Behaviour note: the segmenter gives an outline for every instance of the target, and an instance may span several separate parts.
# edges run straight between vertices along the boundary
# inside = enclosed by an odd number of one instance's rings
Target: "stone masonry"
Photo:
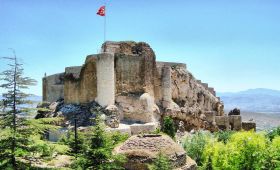
[[[216,95],[215,89],[195,78],[187,69],[186,64],[181,63],[161,62],[157,62],[155,53],[149,45],[142,42],[138,43],[130,41],[122,42],[107,42],[102,45],[102,53],[87,56],[84,66],[66,67],[64,73],[57,74],[49,76],[43,78],[43,101],[54,102],[62,97],[66,104],[86,104],[95,101],[103,107],[112,106],[117,108],[121,120],[129,122],[140,122],[145,123],[154,122],[158,122],[162,116],[168,115],[177,120],[183,121],[187,130],[204,128],[202,129],[216,130],[217,128],[215,116],[224,116],[223,104]],[[234,120],[232,124],[237,124]]]

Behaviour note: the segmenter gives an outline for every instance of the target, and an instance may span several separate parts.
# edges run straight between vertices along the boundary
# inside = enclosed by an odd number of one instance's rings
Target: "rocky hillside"
[[[248,90],[235,93],[218,93],[218,97],[219,95],[224,103],[226,111],[227,110],[237,107],[244,111],[252,112],[271,113],[280,113],[280,91],[269,89],[260,88],[256,89],[250,89]]]

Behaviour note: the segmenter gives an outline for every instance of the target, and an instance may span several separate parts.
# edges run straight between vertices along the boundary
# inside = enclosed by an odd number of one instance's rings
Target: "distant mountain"
[[[244,91],[233,93],[227,93],[229,92],[223,93],[217,93],[217,94],[225,104],[225,109],[228,110],[232,109],[236,107],[237,107],[244,111],[254,112],[269,113],[280,113],[280,91],[276,90],[260,88],[256,89],[251,89]]]
[[[29,99],[27,100],[30,100],[36,103],[43,101],[42,100],[42,96],[39,96],[35,95],[27,98]],[[0,96],[0,100],[4,99],[3,98],[1,94]]]

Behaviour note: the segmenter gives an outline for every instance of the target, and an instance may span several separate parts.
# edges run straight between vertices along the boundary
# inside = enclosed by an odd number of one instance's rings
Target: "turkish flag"
[[[104,16],[105,16],[105,6],[101,6],[98,11],[97,14],[97,15]]]

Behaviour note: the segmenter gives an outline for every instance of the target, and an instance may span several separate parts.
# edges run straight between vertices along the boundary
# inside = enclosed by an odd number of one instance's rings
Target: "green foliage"
[[[116,155],[112,154],[112,152],[114,148],[118,143],[123,141],[127,139],[126,135],[124,136],[119,133],[108,134],[105,130],[104,124],[102,124],[98,116],[95,121],[95,125],[92,130],[92,134],[90,136],[88,141],[86,141],[86,148],[84,154],[80,155],[78,159],[74,162],[73,167],[77,169],[83,169],[104,170],[108,170],[112,169],[116,170],[123,169],[123,164],[125,163],[126,159],[123,155]]]
[[[31,138],[31,140],[34,142],[30,145],[30,149],[29,151],[31,155],[32,153],[32,157],[44,158],[48,158],[52,157],[54,153],[61,154],[67,154],[69,150],[69,147],[66,145],[61,144],[43,140],[41,139],[40,135],[33,135]]]
[[[226,144],[230,138],[234,133],[234,131],[218,131],[220,132],[217,132],[216,131],[215,136],[219,142],[224,142],[222,143]]]
[[[263,133],[247,132],[237,132],[232,134],[230,138],[226,144],[222,141],[214,140],[210,140],[206,145],[202,155],[202,164],[201,169],[230,169],[228,170],[242,169],[246,170],[253,169],[263,169],[266,159],[265,154],[266,156],[268,143],[269,142]]]
[[[276,136],[272,141],[271,145],[268,147],[266,155],[266,160],[265,164],[264,169],[272,170],[276,169],[279,170],[280,168],[280,136]]]
[[[82,156],[80,157],[79,157],[71,164],[71,168],[77,170],[84,170],[88,168],[87,163],[88,162],[86,158]]]
[[[272,141],[276,136],[280,136],[280,127],[276,127],[278,128],[275,128],[268,132],[267,137]]]
[[[86,147],[85,144],[85,138],[83,134],[84,133],[77,132],[77,138],[75,142],[75,136],[73,132],[71,132],[70,134],[69,132],[69,137],[67,142],[70,148],[69,153],[71,155],[72,155],[76,156],[81,154],[85,152]]]
[[[190,137],[186,138],[184,142],[183,141],[183,146],[184,148],[187,152],[190,157],[196,161],[198,165],[201,165],[202,162],[201,161],[202,154],[205,149],[205,147],[207,143],[210,139],[210,134],[208,133],[198,132],[196,133]]]
[[[166,116],[165,118],[164,116],[162,131],[163,132],[170,136],[172,138],[176,137],[175,136],[176,131],[175,128],[174,123],[172,118],[168,116]]]
[[[157,127],[152,133],[155,134],[160,134],[161,133],[161,129]]]
[[[38,144],[34,145],[33,149],[38,153],[40,153],[40,156],[43,157],[51,157],[53,155],[54,151],[54,147],[52,147],[46,143],[42,143],[44,144]]]
[[[0,84],[0,88],[3,88],[4,92],[2,95],[4,99],[1,104],[3,109],[2,109],[0,117],[0,125],[1,131],[5,131],[3,136],[1,134],[0,143],[0,167],[5,168],[9,167],[11,163],[14,169],[18,169],[18,164],[15,157],[21,156],[25,156],[28,152],[30,148],[29,146],[32,142],[29,138],[33,133],[33,132],[29,125],[27,120],[22,116],[18,116],[27,113],[29,109],[23,107],[24,104],[28,104],[31,102],[25,98],[32,95],[23,92],[30,86],[36,84],[36,81],[28,77],[23,77],[23,69],[22,64],[19,63],[15,54],[15,51],[13,51],[14,55],[13,57],[5,57],[11,62],[7,64],[9,68],[0,73],[0,80],[3,84]]]
[[[161,153],[159,153],[159,154],[152,165],[150,166],[149,167],[150,170],[171,170],[172,168],[172,167],[168,158]]]
[[[113,132],[108,134],[110,139],[111,139],[112,144],[115,146],[120,143],[125,142],[129,137],[129,135],[127,134],[121,134],[120,132],[116,131],[117,132]]]

